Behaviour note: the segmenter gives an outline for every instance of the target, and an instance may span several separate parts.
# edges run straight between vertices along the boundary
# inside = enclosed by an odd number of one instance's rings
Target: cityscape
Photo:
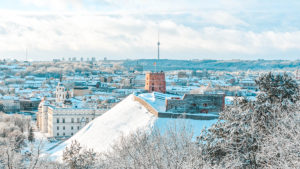
[[[184,169],[207,168],[300,168],[300,89],[299,24],[294,22],[299,14],[296,2],[277,1],[273,3],[248,1],[243,2],[215,0],[211,3],[175,0],[163,2],[156,1],[150,2],[126,1],[64,0],[13,0],[18,6],[0,2],[0,14],[0,45],[0,116],[0,168],[7,169],[61,168],[66,169],[120,168],[180,168]],[[282,14],[289,18],[282,22]]]

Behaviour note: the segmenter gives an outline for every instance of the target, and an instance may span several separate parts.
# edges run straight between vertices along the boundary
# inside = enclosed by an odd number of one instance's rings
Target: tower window
[[[57,120],[57,123],[59,123],[59,118],[55,119]]]
[[[65,123],[65,119],[63,117],[63,123]]]
[[[65,130],[65,126],[63,126],[63,130]]]
[[[59,130],[59,126],[57,126],[57,130]]]
[[[73,126],[71,126],[71,130],[73,130]]]
[[[71,118],[71,122],[74,123],[74,118]]]
[[[57,133],[57,136],[59,136],[59,133]]]

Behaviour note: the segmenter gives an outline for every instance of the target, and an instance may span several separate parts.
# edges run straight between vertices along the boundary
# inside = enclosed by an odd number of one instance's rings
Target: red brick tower
[[[166,88],[165,73],[163,72],[157,72],[155,73],[151,72],[146,74],[145,86],[145,90],[146,90],[151,93],[152,92],[159,92],[164,93],[166,92]]]

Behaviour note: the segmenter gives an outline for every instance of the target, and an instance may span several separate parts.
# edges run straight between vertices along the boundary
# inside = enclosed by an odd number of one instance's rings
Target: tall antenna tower
[[[159,36],[159,31],[158,33],[158,40],[157,44],[158,48],[158,62],[160,58],[160,48],[159,50],[160,45]]]

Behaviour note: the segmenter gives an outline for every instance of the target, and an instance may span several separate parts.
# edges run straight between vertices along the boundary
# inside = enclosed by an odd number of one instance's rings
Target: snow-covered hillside
[[[88,124],[72,137],[66,141],[55,148],[48,152],[54,160],[55,159],[61,161],[62,154],[65,147],[70,145],[73,140],[77,140],[81,145],[87,148],[91,148],[98,152],[103,152],[109,150],[112,145],[123,135],[126,135],[139,129],[147,130],[151,130],[153,127],[164,128],[166,125],[179,120],[164,118],[157,118],[138,102],[133,100],[133,95],[130,95],[110,110],[103,115],[98,117],[92,121]],[[216,120],[203,121],[201,120],[183,120],[194,128],[196,133],[199,134],[200,130],[204,128],[204,126],[209,126],[216,122]]]

